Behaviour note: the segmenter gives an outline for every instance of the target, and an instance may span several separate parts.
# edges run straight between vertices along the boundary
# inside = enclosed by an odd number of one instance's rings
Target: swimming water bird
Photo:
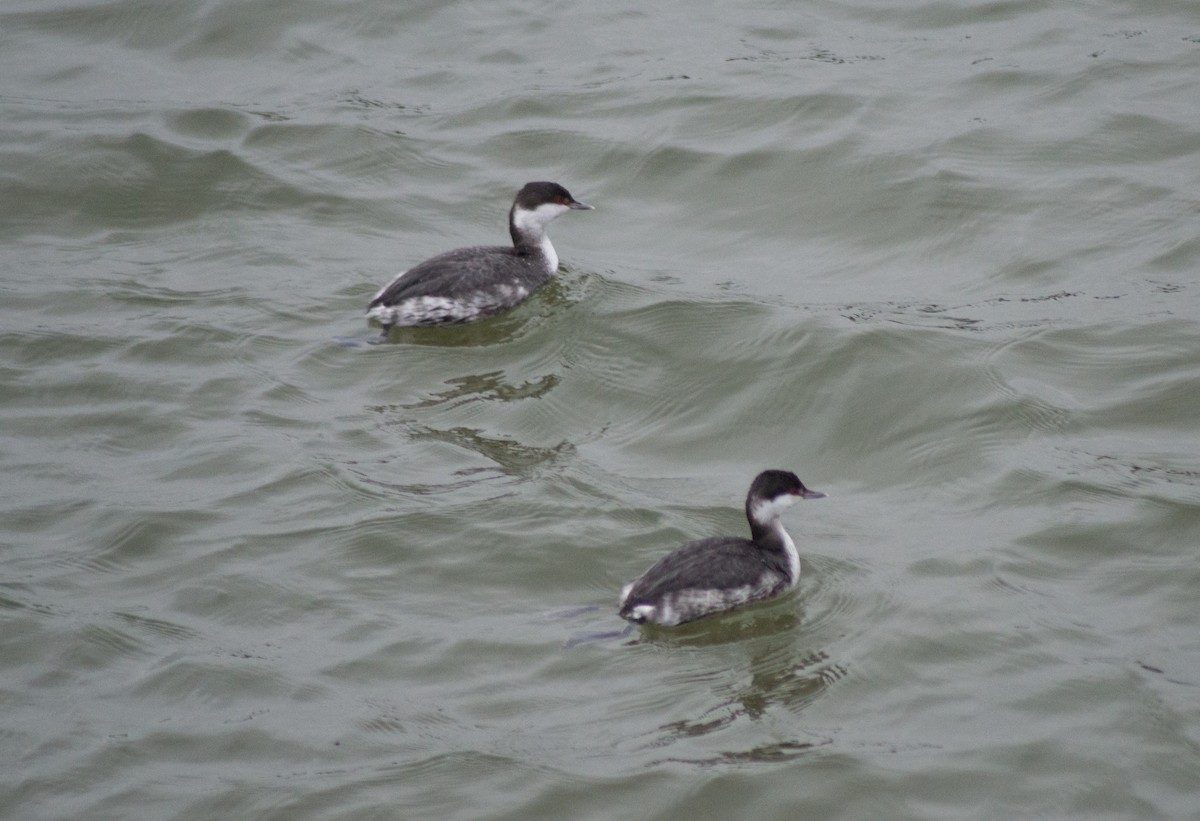
[[[513,246],[476,246],[457,249],[432,257],[401,273],[379,291],[369,303],[366,317],[383,325],[383,338],[395,326],[433,326],[465,323],[488,317],[513,307],[544,285],[557,270],[559,258],[546,233],[547,224],[568,210],[590,210],[594,207],[575,200],[563,186],[553,182],[529,182],[517,194],[509,214],[509,229]]]
[[[826,495],[806,488],[794,473],[778,470],[765,470],[753,480],[745,502],[745,512],[750,525],[751,538],[715,537],[692,541],[663,557],[644,574],[621,590],[620,616],[631,622],[673,626],[736,607],[742,604],[771,597],[795,586],[800,576],[800,561],[796,546],[780,522],[781,513],[798,500],[822,498]]]

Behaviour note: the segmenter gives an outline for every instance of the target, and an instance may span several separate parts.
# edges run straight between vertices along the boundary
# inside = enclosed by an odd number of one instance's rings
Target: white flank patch
[[[515,281],[510,284],[499,285],[496,290],[500,299],[494,300],[497,304],[515,304],[525,299],[529,294],[529,290]]]
[[[442,297],[424,296],[406,300],[396,305],[376,306],[367,312],[367,318],[376,319],[386,325],[406,325],[455,321],[462,321],[479,315],[479,307]]]
[[[670,625],[673,622],[665,622],[660,618],[655,618],[656,609],[653,605],[643,604],[633,608],[631,612],[640,620],[654,623]]]

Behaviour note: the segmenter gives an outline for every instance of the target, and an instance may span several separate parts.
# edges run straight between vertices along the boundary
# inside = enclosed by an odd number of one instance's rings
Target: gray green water
[[[1049,2],[464,3],[10,0],[0,14],[0,818],[13,819],[836,819],[1200,819],[1200,5],[1192,0]],[[787,513],[806,567],[798,594],[684,628],[614,638],[616,590],[683,539],[745,529],[739,507],[750,478],[763,467],[789,468],[830,497]],[[467,328],[396,332],[389,345],[346,349],[333,338],[371,333],[360,316],[374,289],[410,263],[456,245],[504,241],[504,211],[521,182],[555,178],[598,210],[564,217],[551,230],[565,266],[555,283],[509,316]]]

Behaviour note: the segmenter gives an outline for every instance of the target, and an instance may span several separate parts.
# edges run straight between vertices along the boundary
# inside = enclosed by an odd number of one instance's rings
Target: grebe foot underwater
[[[799,580],[801,567],[797,547],[780,522],[781,513],[798,500],[823,498],[826,494],[806,488],[794,473],[780,470],[765,470],[754,479],[745,501],[745,510],[751,533],[751,539],[732,537],[712,537],[689,542],[662,558],[639,578],[624,587],[621,593],[619,615],[630,622],[674,626],[731,609],[746,603],[772,597],[794,587]]]
[[[368,305],[366,317],[382,324],[381,342],[393,327],[420,327],[467,323],[488,317],[514,307],[544,285],[557,270],[559,258],[546,233],[546,225],[569,210],[592,210],[593,206],[575,200],[563,186],[553,182],[529,182],[517,193],[509,214],[509,229],[513,246],[478,246],[455,249],[430,258],[401,273],[376,293]]]

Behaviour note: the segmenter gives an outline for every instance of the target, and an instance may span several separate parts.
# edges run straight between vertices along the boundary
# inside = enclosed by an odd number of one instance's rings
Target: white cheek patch
[[[532,210],[521,208],[516,209],[513,215],[513,221],[516,228],[523,233],[531,232],[536,233],[541,233],[549,223],[570,209],[566,206],[554,203],[545,203]]]
[[[796,503],[799,497],[789,494],[782,494],[773,499],[761,501],[751,509],[751,515],[758,522],[764,525],[768,524],[771,520],[777,518],[786,510]]]

